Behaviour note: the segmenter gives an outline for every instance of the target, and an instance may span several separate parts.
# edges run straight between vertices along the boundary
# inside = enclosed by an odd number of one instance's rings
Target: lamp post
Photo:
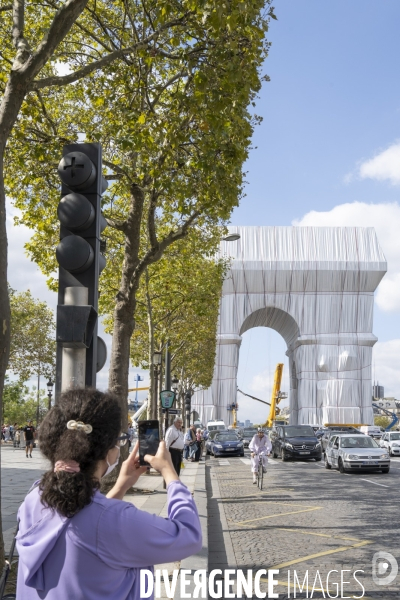
[[[152,407],[152,411],[151,418],[157,418],[158,398],[158,380],[160,372],[160,368],[162,359],[162,355],[160,351],[153,351],[153,362],[154,384],[154,402]]]
[[[52,393],[54,384],[50,378],[48,382],[47,381],[48,399],[48,410],[52,409],[51,408]]]

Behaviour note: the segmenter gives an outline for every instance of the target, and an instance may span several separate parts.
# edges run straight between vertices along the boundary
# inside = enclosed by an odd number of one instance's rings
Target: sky
[[[388,272],[375,295],[374,333],[380,339],[374,348],[373,375],[385,389],[385,395],[400,397],[400,195],[400,38],[399,34],[400,4],[397,0],[374,1],[364,0],[325,2],[318,0],[276,0],[274,4],[277,21],[272,21],[267,37],[272,44],[264,69],[271,79],[261,90],[255,111],[264,119],[254,134],[253,147],[246,165],[246,195],[232,215],[231,225],[374,226],[388,262]],[[238,379],[239,388],[263,399],[269,399],[276,362],[285,362],[282,390],[288,391],[286,346],[279,334],[269,328],[255,328],[243,334]],[[13,208],[8,205],[9,257],[9,283],[17,290],[30,289],[33,295],[56,307],[56,296],[46,289],[44,277],[22,252],[30,233],[25,227],[12,227]],[[259,422],[267,417],[262,404],[239,398],[239,419]],[[107,365],[98,375],[98,387],[107,387]],[[134,375],[140,372],[146,379],[141,385],[148,386],[146,372],[131,368],[132,388]],[[110,347],[110,336],[102,335]],[[139,398],[145,397],[147,392],[141,392]]]

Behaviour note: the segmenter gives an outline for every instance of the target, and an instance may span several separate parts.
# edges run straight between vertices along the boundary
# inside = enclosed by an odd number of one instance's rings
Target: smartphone
[[[159,420],[147,420],[138,422],[139,456],[139,461],[141,466],[150,466],[144,459],[145,454],[155,455],[158,450],[160,440],[159,427]]]

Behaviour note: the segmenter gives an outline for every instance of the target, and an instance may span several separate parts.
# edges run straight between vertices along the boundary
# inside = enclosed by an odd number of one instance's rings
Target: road
[[[372,578],[372,560],[375,553],[381,551],[390,552],[400,562],[398,519],[398,491],[400,487],[400,458],[392,458],[390,474],[373,473],[341,474],[335,470],[326,470],[322,463],[311,461],[282,463],[279,459],[270,460],[263,490],[252,484],[249,455],[244,458],[229,457],[225,459],[211,458],[207,461],[209,500],[209,529],[210,559],[209,570],[216,569],[279,569],[277,592],[280,598],[322,598],[327,597],[350,598],[400,598],[400,575],[388,586],[377,585]],[[296,584],[296,596],[294,585],[294,570],[301,585],[309,572],[302,594]],[[261,590],[267,591],[266,582],[264,577]],[[338,571],[331,573],[327,582],[327,573],[333,570]]]

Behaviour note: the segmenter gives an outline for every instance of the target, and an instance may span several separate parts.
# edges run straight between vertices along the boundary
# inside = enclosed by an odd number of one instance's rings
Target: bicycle
[[[257,477],[257,485],[261,492],[263,485],[263,478],[264,474],[262,457],[260,457],[258,466]]]

